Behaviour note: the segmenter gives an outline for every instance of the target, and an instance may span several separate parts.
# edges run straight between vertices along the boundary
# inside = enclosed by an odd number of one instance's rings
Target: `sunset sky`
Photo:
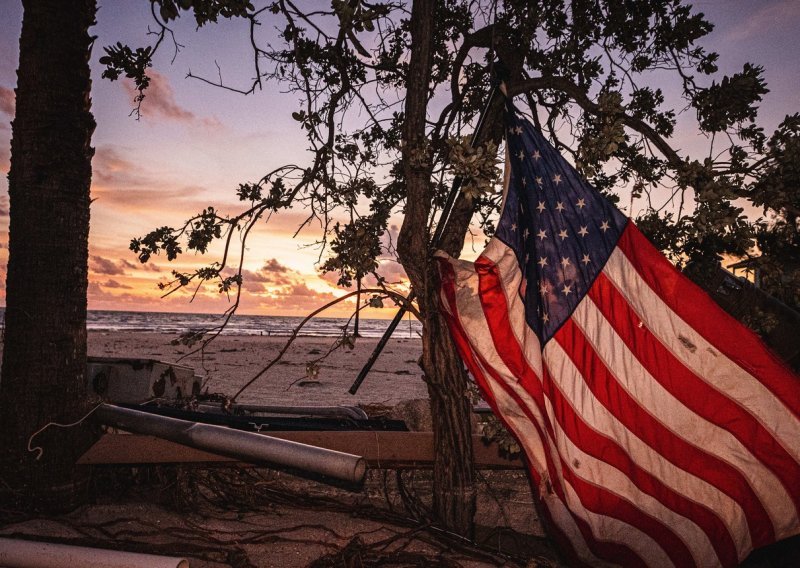
[[[98,36],[92,58],[93,80],[93,111],[98,125],[92,142],[96,150],[93,166],[89,309],[154,311],[221,312],[228,304],[212,290],[199,296],[191,305],[184,295],[161,300],[156,284],[168,278],[171,268],[190,269],[203,261],[189,254],[178,263],[167,263],[164,257],[142,266],[128,249],[129,240],[161,225],[176,225],[209,204],[230,215],[239,211],[234,190],[240,182],[255,181],[270,169],[285,163],[309,163],[305,140],[290,112],[299,109],[295,96],[280,93],[274,84],[247,98],[185,78],[190,68],[195,74],[216,77],[218,62],[225,82],[239,86],[248,85],[252,72],[246,24],[225,22],[196,32],[189,17],[174,27],[184,48],[172,64],[168,45],[158,56],[140,122],[129,116],[133,95],[131,85],[123,81],[111,82],[100,78],[102,47],[118,40],[136,46],[149,43],[146,33],[151,18],[146,0],[100,1],[96,26],[90,31]],[[770,130],[788,113],[800,110],[800,52],[795,31],[800,27],[800,0],[715,0],[694,3],[717,27],[703,45],[719,54],[721,71],[733,73],[746,61],[764,65],[770,90],[762,106],[760,123]],[[276,215],[248,242],[243,312],[276,315],[302,315],[342,293],[333,284],[335,278],[322,279],[317,269],[319,251],[311,246],[320,234],[313,226],[293,239],[292,234],[305,216],[300,210]],[[7,174],[22,10],[18,1],[0,0],[0,172],[0,259],[4,283],[8,217]],[[687,112],[674,143],[679,148],[700,151],[706,143],[691,129],[692,113]],[[380,270],[393,282],[402,274],[395,261],[386,260]],[[393,310],[370,310],[366,317],[391,317]],[[329,315],[344,315],[349,309],[343,308]],[[269,33],[268,19],[262,27]]]

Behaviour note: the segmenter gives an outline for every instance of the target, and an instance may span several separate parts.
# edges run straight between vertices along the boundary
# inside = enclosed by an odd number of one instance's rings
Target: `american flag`
[[[509,106],[507,117],[507,150],[510,164],[503,211],[494,237],[474,264],[438,253],[442,278],[441,303],[462,356],[491,407],[523,448],[547,528],[574,565],[671,566],[735,566],[757,547],[800,533],[800,382],[749,331],[721,309],[662,256],[631,222],[582,178],[533,125]]]

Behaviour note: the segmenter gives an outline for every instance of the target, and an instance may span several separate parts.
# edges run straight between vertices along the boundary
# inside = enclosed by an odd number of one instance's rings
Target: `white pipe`
[[[0,538],[0,566],[8,568],[71,568],[75,567],[88,568],[189,568],[188,559],[148,554],[144,554],[33,541],[16,539]]]
[[[94,413],[94,418],[104,424],[135,433],[151,435],[199,449],[249,462],[260,463],[264,462],[330,477],[353,484],[362,483],[366,472],[366,463],[363,457],[328,449],[219,426],[181,420],[103,403]]]

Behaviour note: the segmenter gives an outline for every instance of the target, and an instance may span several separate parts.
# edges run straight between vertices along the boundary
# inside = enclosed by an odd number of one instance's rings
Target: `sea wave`
[[[225,320],[218,314],[191,314],[159,312],[105,311],[92,310],[87,313],[87,329],[91,331],[105,331],[152,332],[170,334],[179,334],[191,331],[200,331],[215,328]],[[253,315],[243,315],[235,314],[221,333],[228,335],[290,335],[304,318],[296,317]],[[304,325],[299,334],[303,336],[322,336],[331,337],[340,335],[346,326],[349,333],[353,333],[353,322],[343,318],[320,317],[312,319]],[[359,334],[364,337],[381,337],[389,324],[389,320],[361,319],[359,323]],[[392,335],[396,338],[418,337],[421,332],[421,324],[414,318],[402,322]]]

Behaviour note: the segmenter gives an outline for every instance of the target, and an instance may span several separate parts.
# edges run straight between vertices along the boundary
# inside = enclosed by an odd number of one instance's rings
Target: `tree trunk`
[[[438,307],[438,274],[430,259],[428,223],[432,200],[431,163],[425,128],[432,60],[433,18],[434,1],[430,0],[415,0],[411,16],[412,51],[409,66],[409,78],[405,106],[403,163],[406,183],[406,204],[405,217],[398,241],[399,256],[418,297],[423,323],[423,348],[422,367],[430,398],[434,433],[433,507],[436,520],[446,528],[467,537],[472,536],[475,496],[469,401],[466,396],[466,376]]]
[[[37,437],[33,445],[44,449],[41,459],[27,449],[29,437],[48,422],[74,422],[88,411],[86,384],[86,327],[91,159],[94,152],[90,145],[95,123],[91,113],[89,56],[93,39],[87,34],[97,12],[95,0],[25,0],[16,95],[16,115],[12,125],[11,164],[9,175],[10,214],[9,259],[6,292],[5,335],[0,393],[0,472],[4,492],[29,508],[68,509],[75,506],[87,481],[74,464],[90,439],[87,428],[49,429]]]

